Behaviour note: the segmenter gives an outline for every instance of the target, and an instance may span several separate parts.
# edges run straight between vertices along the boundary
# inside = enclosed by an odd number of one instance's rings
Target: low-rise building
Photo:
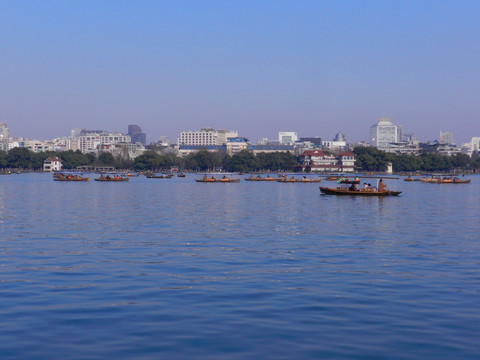
[[[56,157],[50,157],[44,160],[43,168],[43,171],[48,172],[61,171],[62,169],[62,162],[60,158]]]
[[[294,154],[294,146],[292,145],[249,145],[248,150],[253,152],[254,154],[263,153],[287,152]]]
[[[321,150],[307,150],[299,156],[299,166],[303,172],[354,172],[355,154],[348,151],[345,151],[337,155],[328,154]]]
[[[237,137],[233,138],[228,138],[226,144],[226,150],[227,154],[232,155],[237,153],[248,148],[248,139],[241,137]]]

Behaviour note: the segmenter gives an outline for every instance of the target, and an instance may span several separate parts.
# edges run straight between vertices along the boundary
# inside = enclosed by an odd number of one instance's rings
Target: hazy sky
[[[46,139],[69,135],[71,127],[126,132],[129,124],[138,124],[146,134],[149,142],[167,135],[173,142],[182,130],[198,130],[202,127],[232,129],[253,141],[263,137],[276,138],[279,131],[296,131],[301,136],[320,136],[330,140],[338,132],[343,132],[349,141],[368,140],[370,126],[381,117],[388,117],[421,140],[437,139],[440,130],[453,132],[457,144],[480,134],[480,1],[419,1],[394,0],[268,1],[206,1],[125,1],[115,0],[43,1],[0,0],[0,121],[8,124],[12,136]]]

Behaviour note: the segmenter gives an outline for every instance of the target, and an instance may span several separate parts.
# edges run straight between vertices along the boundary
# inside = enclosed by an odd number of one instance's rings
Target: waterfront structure
[[[60,158],[56,157],[50,157],[44,160],[43,169],[44,172],[48,172],[61,171],[62,169],[62,162]]]
[[[353,172],[354,170],[355,163],[356,159],[356,155],[353,153],[349,151],[344,151],[337,155],[337,157],[338,161],[341,167],[343,172]]]
[[[144,146],[146,146],[146,134],[142,132],[141,128],[137,125],[128,125],[128,134],[131,138],[131,142],[134,143],[140,143]]]
[[[178,137],[177,144],[180,146],[192,146],[217,146],[226,145],[228,138],[234,138],[238,137],[238,132],[230,130],[215,130],[211,128],[203,128],[199,131],[181,131],[179,139]]]
[[[337,155],[328,154],[321,150],[307,150],[299,156],[299,166],[302,171],[311,172],[354,172],[355,154],[349,151],[345,151]]]
[[[278,137],[280,145],[292,145],[298,140],[298,136],[296,132],[279,132],[279,137]]]
[[[389,118],[380,118],[377,123],[370,127],[370,142],[372,146],[376,147],[381,150],[388,150],[392,143],[400,143],[403,139],[403,128],[392,123]]]

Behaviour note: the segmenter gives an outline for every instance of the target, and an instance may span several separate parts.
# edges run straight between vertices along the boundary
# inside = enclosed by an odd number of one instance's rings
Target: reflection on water
[[[55,183],[48,174],[26,174],[0,178],[1,289],[0,314],[2,320],[0,353],[9,359],[62,358],[74,352],[76,358],[303,358],[398,358],[413,359],[436,358],[477,358],[480,325],[478,305],[480,182],[476,177],[468,186],[446,186],[392,181],[388,186],[403,191],[399,198],[375,198],[322,196],[316,184],[247,183],[217,184],[195,184],[193,176],[163,180],[133,178],[127,183]]]

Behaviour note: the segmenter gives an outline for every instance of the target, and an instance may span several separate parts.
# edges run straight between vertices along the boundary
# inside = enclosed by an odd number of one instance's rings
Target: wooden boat
[[[293,177],[289,178],[286,178],[278,179],[278,182],[287,183],[316,183],[321,182],[321,179],[313,179],[307,178],[305,177],[301,179],[297,179]]]
[[[421,182],[426,183],[445,184],[466,184],[471,182],[471,180],[462,180],[456,177],[446,177],[442,178],[441,176],[439,177],[434,177],[426,179],[422,179]]]
[[[186,177],[186,174],[182,172],[183,173],[179,173],[178,172],[177,177]]]
[[[156,175],[153,173],[145,173],[145,175],[147,178],[164,179],[168,179],[173,177],[173,174],[166,174]]]
[[[419,182],[423,180],[418,178],[413,178],[409,177],[405,179],[404,180],[404,181],[411,182]]]
[[[255,177],[254,178],[252,174],[249,178],[243,179],[246,181],[277,181],[280,179],[278,178],[270,177],[268,174],[266,178],[263,178],[259,175]]]
[[[345,187],[330,188],[324,187],[319,187],[322,194],[331,195],[342,195],[365,196],[398,196],[402,191],[392,191],[388,190],[386,191],[380,192],[374,189],[368,189],[350,190],[349,188]]]
[[[98,178],[93,179],[96,181],[105,182],[125,182],[129,181],[129,178],[127,177],[122,177],[117,175],[113,176],[107,175],[108,176],[104,176],[103,174]]]
[[[234,179],[223,177],[225,178],[217,179],[214,177],[209,178],[205,176],[204,178],[200,179],[195,179],[196,182],[213,183],[233,183],[240,182],[240,179]]]
[[[81,175],[74,173],[54,173],[53,176],[53,180],[56,181],[65,181],[72,182],[89,181],[89,177],[82,177]]]
[[[324,179],[327,181],[335,181],[339,179],[338,176],[329,176]]]

